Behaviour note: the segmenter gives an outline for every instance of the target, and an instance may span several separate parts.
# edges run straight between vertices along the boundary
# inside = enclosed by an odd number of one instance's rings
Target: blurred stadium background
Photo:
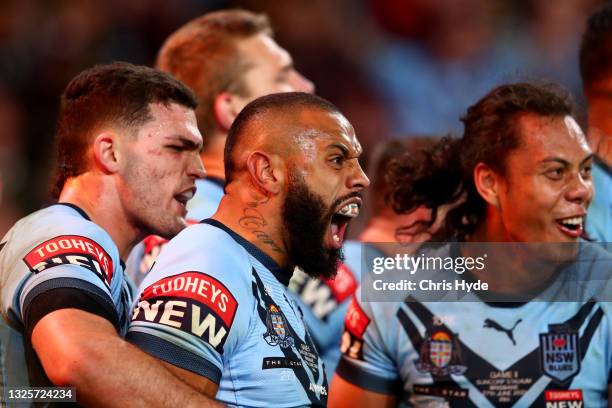
[[[318,94],[336,103],[354,125],[367,154],[377,142],[388,138],[461,132],[460,114],[495,84],[521,79],[539,79],[556,81],[567,87],[582,105],[578,67],[578,46],[587,16],[603,2],[596,0],[251,0],[238,1],[204,0],[0,0],[0,237],[19,218],[49,202],[48,187],[52,174],[54,122],[61,90],[76,73],[94,64],[120,60],[149,65],[153,64],[157,50],[166,36],[186,21],[211,10],[239,7],[269,14],[277,41],[292,53],[297,68],[316,84]]]

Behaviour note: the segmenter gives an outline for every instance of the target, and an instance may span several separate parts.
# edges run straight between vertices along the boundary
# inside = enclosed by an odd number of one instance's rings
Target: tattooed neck
[[[246,203],[247,207],[243,209],[243,216],[238,221],[239,225],[243,228],[253,233],[260,242],[269,247],[275,252],[280,253],[285,253],[285,251],[272,239],[268,233],[264,231],[264,227],[268,225],[263,216],[257,209],[258,206],[267,202],[270,198],[266,197],[263,199]]]

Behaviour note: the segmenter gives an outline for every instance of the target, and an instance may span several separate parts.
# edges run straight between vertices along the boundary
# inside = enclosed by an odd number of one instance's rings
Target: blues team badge
[[[283,348],[291,347],[294,343],[294,340],[288,332],[288,324],[283,314],[277,306],[273,305],[269,305],[267,313],[266,322],[267,331],[264,335],[264,339],[269,345],[274,346],[278,345]]]
[[[459,375],[463,374],[467,368],[462,362],[461,352],[459,343],[453,333],[443,328],[438,328],[429,333],[420,349],[420,359],[415,364],[418,370],[422,372],[429,373],[435,376],[445,376],[450,374]]]
[[[565,383],[579,373],[580,369],[580,346],[578,332],[571,330],[567,325],[549,325],[549,333],[540,333],[540,348],[541,368],[543,373],[551,378],[558,383]]]

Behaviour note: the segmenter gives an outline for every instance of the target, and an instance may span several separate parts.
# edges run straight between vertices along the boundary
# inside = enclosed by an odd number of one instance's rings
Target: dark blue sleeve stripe
[[[342,356],[336,369],[336,374],[352,384],[369,391],[390,395],[401,395],[402,385],[398,379],[389,379],[377,376],[366,372],[360,369],[349,361],[345,356]]]
[[[116,307],[107,293],[95,285],[82,279],[62,277],[50,279],[42,282],[31,289],[24,298],[22,313],[24,325],[29,325],[31,331],[37,322],[47,314],[59,309],[74,308],[97,314],[107,319],[119,330],[119,319]],[[36,311],[29,307],[36,298]]]
[[[183,369],[196,373],[209,379],[218,385],[221,378],[221,370],[209,361],[186,350],[172,343],[150,334],[134,331],[129,331],[126,340],[135,345],[147,353],[159,359]]]

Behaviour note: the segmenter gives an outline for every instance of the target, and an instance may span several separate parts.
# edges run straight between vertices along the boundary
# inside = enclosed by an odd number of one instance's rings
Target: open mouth
[[[175,195],[174,198],[183,208],[186,208],[186,205],[189,200],[194,197],[195,191],[195,190],[196,189],[192,188]]]
[[[340,208],[332,217],[330,227],[331,241],[331,245],[336,248],[340,248],[344,240],[346,229],[351,220],[359,215],[359,203],[352,202],[354,203],[349,203]]]
[[[555,220],[560,230],[565,234],[573,238],[577,238],[581,236],[583,232],[584,220],[584,216],[573,216],[571,217],[563,218]]]

